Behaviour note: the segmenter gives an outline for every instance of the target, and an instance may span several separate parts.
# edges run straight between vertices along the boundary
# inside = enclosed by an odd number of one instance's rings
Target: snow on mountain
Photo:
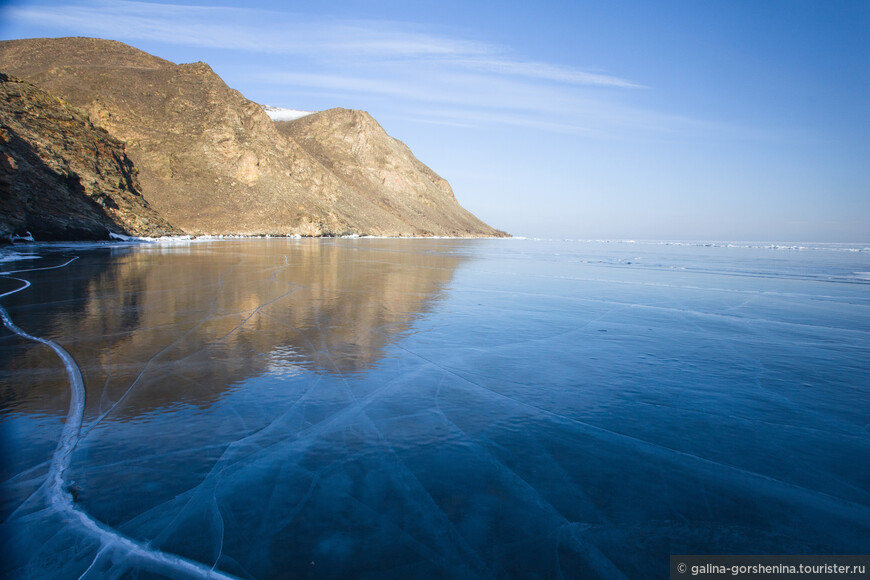
[[[303,111],[291,109],[276,107],[265,105],[261,105],[269,117],[274,121],[288,121],[297,119],[315,113],[312,111]]]

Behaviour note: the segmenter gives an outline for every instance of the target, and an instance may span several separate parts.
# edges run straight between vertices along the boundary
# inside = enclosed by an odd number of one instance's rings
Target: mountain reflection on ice
[[[83,253],[76,265],[60,275],[53,271],[34,272],[29,293],[8,298],[9,304],[33,304],[16,315],[17,322],[37,335],[61,340],[75,338],[67,347],[82,367],[89,390],[89,405],[98,414],[125,398],[113,411],[114,416],[137,415],[170,405],[212,403],[236,382],[268,372],[280,373],[295,368],[343,374],[366,370],[384,356],[383,348],[428,309],[463,258],[448,252],[417,252],[384,244],[369,251],[313,241],[267,244],[250,241],[165,246]],[[36,412],[46,398],[32,387],[10,384],[14,392],[11,408]],[[15,357],[13,365],[57,367],[49,352],[27,345],[27,352]],[[49,392],[66,392],[54,385]]]
[[[80,366],[87,392],[82,434],[66,474],[79,508],[118,533],[153,550],[243,578],[597,578],[665,576],[670,553],[862,553],[870,543],[870,283],[858,274],[870,271],[870,253],[861,248],[558,243],[516,240],[255,240],[111,248],[41,248],[39,260],[3,263],[3,269],[23,270],[78,259],[64,268],[14,274],[33,285],[1,301],[19,328],[62,345]],[[4,331],[0,336],[3,555],[0,572],[5,577],[176,577],[110,537],[86,536],[47,500],[45,480],[69,405],[69,385],[62,365],[49,349]]]

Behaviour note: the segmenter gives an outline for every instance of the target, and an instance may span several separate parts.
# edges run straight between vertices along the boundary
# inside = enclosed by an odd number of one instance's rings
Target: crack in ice
[[[210,301],[208,311],[203,319],[190,328],[175,340],[152,356],[150,357],[132,383],[111,407],[97,417],[87,428],[81,438],[85,438],[96,427],[117,407],[125,400],[146,373],[150,367],[157,359],[177,345],[199,328],[212,319],[217,300],[223,290],[223,280],[224,274],[221,274],[218,283],[218,290]],[[235,264],[231,269],[237,268],[239,264]]]
[[[100,522],[76,506],[72,495],[65,483],[65,474],[70,465],[72,454],[81,437],[81,430],[85,406],[86,393],[81,370],[71,355],[62,347],[53,341],[32,335],[18,327],[4,308],[0,304],[0,317],[7,329],[24,339],[42,344],[53,350],[63,363],[69,381],[70,395],[70,405],[64,426],[51,459],[45,484],[50,508],[67,517],[69,522],[75,522],[84,531],[98,540],[102,546],[100,553],[108,546],[120,548],[129,555],[170,571],[201,578],[233,578],[201,563],[188,560],[180,556],[160,551],[145,543],[129,538],[107,525]],[[12,277],[7,274],[27,272],[31,270],[0,273],[8,278],[25,283],[21,288],[1,294],[0,298],[25,290],[32,284],[28,281]],[[78,258],[74,257],[63,265],[33,270],[46,270],[64,267]],[[91,567],[99,557],[98,553]]]
[[[607,428],[556,412],[505,394],[471,380],[458,371],[438,363],[416,352],[403,348],[403,350],[450,375],[479,390],[489,393],[499,399],[505,399],[524,409],[567,425],[572,425],[597,438],[613,439],[620,440],[633,445],[636,449],[684,458],[691,461],[725,470],[738,475],[781,486],[784,491],[815,496],[832,503],[830,507],[848,511],[867,511],[869,507],[839,496],[780,479],[721,461],[716,460]]]

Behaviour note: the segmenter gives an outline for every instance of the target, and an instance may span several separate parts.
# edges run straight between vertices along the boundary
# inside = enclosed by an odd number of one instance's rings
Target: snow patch
[[[294,120],[313,114],[315,111],[305,111],[276,107],[265,105],[261,105],[268,116],[274,121],[289,121]]]
[[[158,242],[162,243],[167,242],[186,242],[195,239],[193,236],[187,235],[165,236],[158,237],[134,236],[109,232],[109,236],[111,240],[127,242],[149,242],[151,243]]]
[[[31,233],[27,231],[25,236],[14,235],[9,238],[10,242],[22,241],[29,242],[35,242],[35,241]]]

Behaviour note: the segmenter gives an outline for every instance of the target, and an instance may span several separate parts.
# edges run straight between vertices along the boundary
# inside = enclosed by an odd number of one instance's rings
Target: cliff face
[[[141,196],[135,169],[125,154],[123,144],[103,130],[92,126],[83,113],[28,83],[0,74],[0,239],[29,232],[38,240],[105,239],[111,233],[141,236],[158,236],[182,233],[157,214]]]
[[[500,235],[459,206],[446,184],[363,113],[329,111],[283,125],[280,132],[260,107],[229,87],[204,63],[176,65],[118,42],[83,38],[0,41],[0,70],[22,77],[87,112],[92,122],[126,143],[127,154],[138,169],[144,198],[171,223],[193,234],[286,234],[321,235],[353,233],[383,235]]]
[[[459,205],[448,182],[418,160],[403,143],[389,136],[367,112],[343,109],[333,109],[306,116],[296,120],[276,123],[279,131],[301,145],[304,150],[371,205],[356,217],[365,230],[376,232],[381,224],[390,223],[399,230],[411,230],[424,235],[455,236],[478,232],[496,236],[500,233],[493,230]]]

